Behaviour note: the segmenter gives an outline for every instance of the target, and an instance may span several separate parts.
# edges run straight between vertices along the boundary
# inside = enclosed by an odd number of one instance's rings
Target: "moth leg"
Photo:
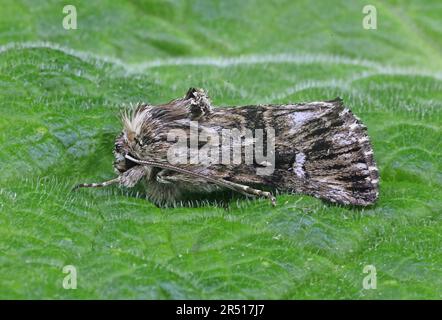
[[[196,183],[200,184],[208,182],[206,180],[190,176],[186,174],[179,173],[165,169],[161,169],[156,175],[156,181],[160,183],[166,184],[187,183]]]
[[[276,207],[276,198],[269,192],[249,187],[249,186],[236,183],[224,179],[220,179],[223,185],[228,187],[233,190],[248,196],[255,196],[262,197],[266,198],[270,200],[272,205]],[[161,183],[169,183],[184,182],[193,183],[197,182],[201,183],[205,183],[204,179],[200,179],[183,174],[172,172],[166,169],[160,171],[157,175],[157,181]]]
[[[255,189],[246,185],[238,184],[230,181],[224,180],[226,182],[238,190],[238,192],[242,193],[246,195],[250,195],[267,198],[271,201],[272,206],[276,206],[276,198],[269,192],[257,189]]]
[[[245,195],[252,196],[263,197],[269,199],[271,202],[272,206],[276,206],[276,198],[269,192],[253,188],[246,185],[244,185],[236,183],[226,180],[222,179],[223,184],[231,186],[230,187],[230,188],[236,191]],[[170,175],[172,176],[162,176],[161,179],[163,181],[167,181],[166,183],[176,182],[181,181],[185,180],[184,179],[175,175]],[[195,181],[193,178],[191,181]]]
[[[153,161],[140,160],[136,159],[129,155],[124,156],[130,160],[138,164],[145,166],[153,166],[164,169],[176,172],[182,174],[187,175],[193,178],[195,183],[195,178],[204,180],[211,183],[221,187],[225,187],[244,194],[247,195],[254,195],[268,198],[275,207],[276,204],[276,200],[270,192],[268,192],[252,188],[248,186],[239,184],[220,178],[216,178],[212,176],[206,175],[196,172],[194,172],[185,168],[176,167],[170,164]]]
[[[156,181],[163,184],[170,184],[174,182],[175,181],[179,181],[179,179],[172,179],[170,178],[174,176],[168,176],[169,171],[164,169],[157,173],[156,177]]]
[[[134,187],[141,179],[147,175],[147,168],[143,166],[135,166],[121,174],[120,177],[120,182],[119,180],[120,185],[130,188]]]
[[[120,177],[118,177],[113,179],[99,183],[83,183],[75,185],[72,190],[73,191],[80,188],[97,188],[109,186],[109,185],[119,183],[120,181]]]

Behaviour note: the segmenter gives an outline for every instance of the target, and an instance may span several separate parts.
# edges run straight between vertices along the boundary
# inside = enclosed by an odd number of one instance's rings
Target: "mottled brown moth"
[[[119,176],[103,183],[80,184],[75,187],[101,187],[116,184],[130,188],[140,183],[144,186],[149,199],[158,204],[167,204],[184,199],[189,193],[198,194],[202,199],[212,192],[230,189],[246,195],[269,198],[275,204],[274,192],[307,194],[335,203],[364,206],[373,204],[378,198],[379,175],[366,129],[359,119],[345,106],[340,98],[328,101],[280,105],[256,105],[214,108],[204,90],[191,88],[183,98],[173,100],[168,103],[155,106],[142,103],[129,113],[122,115],[123,129],[116,139],[114,153],[114,169]]]

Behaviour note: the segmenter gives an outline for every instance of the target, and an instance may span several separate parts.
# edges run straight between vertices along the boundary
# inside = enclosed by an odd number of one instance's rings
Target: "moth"
[[[366,127],[343,103],[341,98],[326,101],[279,105],[251,105],[236,107],[214,107],[203,89],[190,88],[185,96],[161,105],[138,104],[134,110],[122,116],[123,130],[116,138],[114,152],[115,160],[113,165],[118,177],[101,183],[78,184],[75,188],[88,187],[103,187],[115,184],[131,188],[138,184],[144,186],[147,197],[158,205],[171,203],[185,199],[189,193],[196,194],[203,199],[213,192],[231,189],[244,195],[268,198],[274,206],[276,202],[275,193],[293,193],[310,195],[330,202],[347,205],[367,206],[376,202],[379,194],[379,175]],[[190,156],[208,148],[213,157],[208,161],[189,161]],[[261,132],[261,149],[266,149],[269,161],[263,161],[258,152],[253,152],[258,146],[257,132]],[[210,132],[210,139],[191,139],[192,133]],[[226,160],[236,153],[236,161],[219,161],[222,154]],[[234,131],[237,136],[222,139],[224,133]],[[171,161],[171,152],[180,156],[181,162]],[[176,132],[181,133],[181,144],[177,145]]]

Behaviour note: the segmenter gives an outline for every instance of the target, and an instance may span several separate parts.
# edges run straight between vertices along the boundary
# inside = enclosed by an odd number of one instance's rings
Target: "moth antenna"
[[[73,191],[80,188],[94,188],[105,187],[119,182],[120,180],[120,178],[118,177],[113,179],[99,183],[84,183],[76,185],[72,190]]]
[[[131,161],[141,165],[147,165],[169,170],[189,175],[194,177],[198,177],[219,186],[225,187],[234,191],[239,192],[246,195],[251,195],[268,198],[271,202],[274,207],[276,204],[276,200],[270,192],[263,191],[251,188],[252,187],[245,186],[229,181],[222,179],[218,179],[200,174],[192,171],[174,166],[169,164],[152,161],[139,160],[132,157],[128,155],[125,155],[125,158]]]
[[[218,185],[222,185],[228,187],[232,189],[232,186],[230,186],[228,181],[224,180],[221,180],[210,177],[185,169],[174,166],[169,164],[153,161],[139,160],[134,158],[129,155],[126,155],[125,158],[131,161],[141,165],[146,165],[153,166],[164,169],[168,169],[174,171],[190,175],[191,176],[198,177],[214,183]],[[233,189],[233,190],[237,191],[237,189]]]

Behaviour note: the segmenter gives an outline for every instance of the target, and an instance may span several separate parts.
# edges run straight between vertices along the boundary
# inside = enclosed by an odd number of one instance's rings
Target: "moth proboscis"
[[[254,105],[235,107],[213,107],[206,93],[201,89],[190,88],[185,96],[161,105],[138,104],[136,108],[122,117],[123,129],[116,139],[114,151],[114,167],[118,177],[101,183],[80,184],[75,187],[101,187],[117,184],[130,188],[140,183],[144,186],[148,198],[159,205],[183,200],[190,193],[203,198],[216,191],[230,189],[249,196],[267,197],[275,205],[274,191],[305,194],[339,204],[365,206],[375,203],[379,194],[379,175],[369,138],[364,125],[343,103],[342,99],[304,103],[277,105]],[[178,162],[174,158],[170,155],[178,156]]]

